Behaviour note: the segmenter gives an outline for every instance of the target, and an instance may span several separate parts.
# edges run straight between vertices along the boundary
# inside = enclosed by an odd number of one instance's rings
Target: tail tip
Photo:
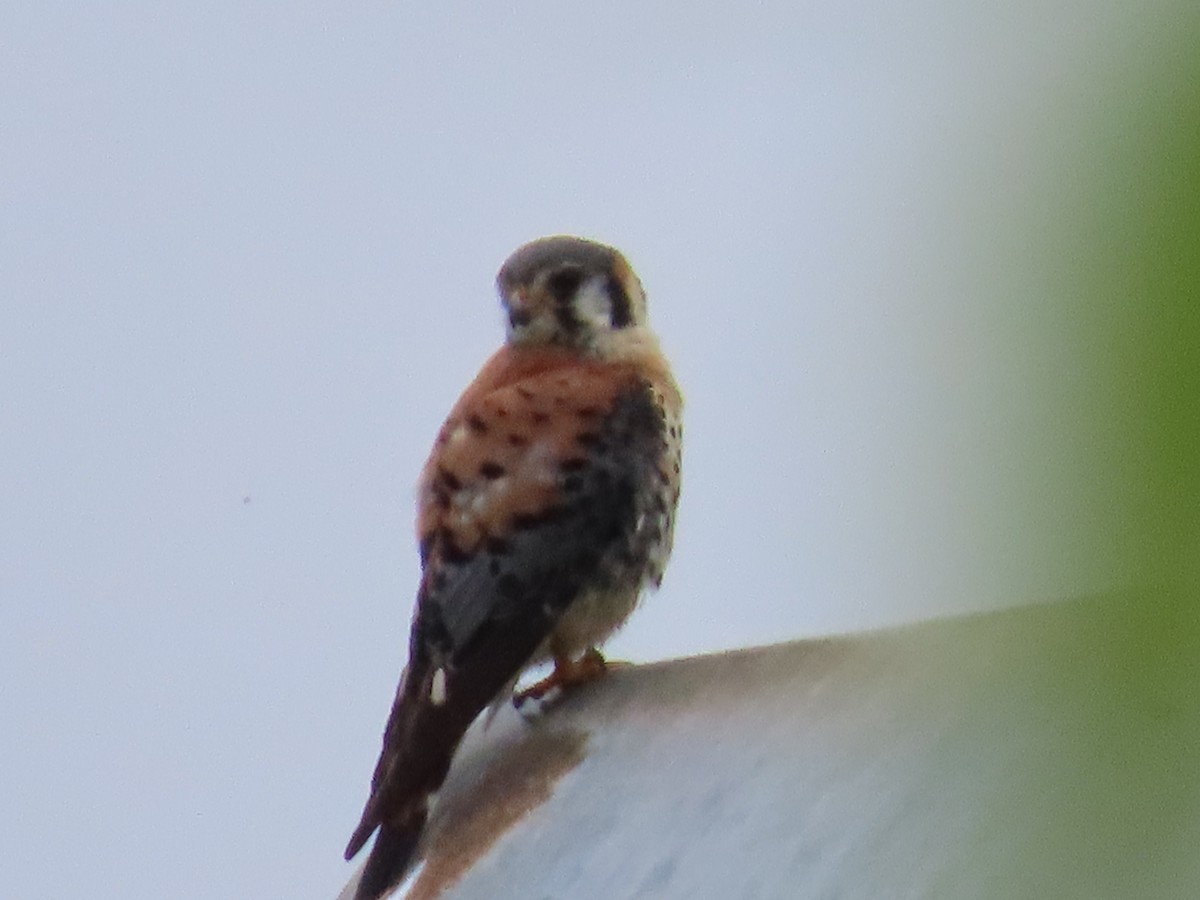
[[[361,875],[354,900],[378,900],[402,881],[413,863],[424,822],[423,814],[416,820],[397,825],[385,824],[381,825]],[[349,852],[354,846],[353,838],[347,850],[349,858],[355,854]]]

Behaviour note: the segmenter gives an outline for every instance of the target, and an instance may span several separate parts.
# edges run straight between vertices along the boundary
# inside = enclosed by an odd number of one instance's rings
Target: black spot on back
[[[480,465],[479,470],[480,475],[485,478],[491,480],[499,478],[505,474],[506,470],[502,465],[493,461],[485,461]]]
[[[511,526],[514,531],[528,531],[558,519],[562,514],[562,509],[558,507],[552,507],[538,513],[523,513],[512,516]]]
[[[456,545],[452,532],[447,529],[442,528],[438,535],[438,550],[443,561],[449,564],[457,564],[466,562],[471,556]]]

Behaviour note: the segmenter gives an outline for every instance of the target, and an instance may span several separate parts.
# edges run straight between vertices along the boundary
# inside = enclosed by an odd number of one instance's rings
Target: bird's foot
[[[514,707],[520,709],[527,700],[540,700],[555,689],[564,692],[602,677],[607,672],[608,664],[600,651],[593,647],[585,651],[578,660],[572,660],[568,657],[555,657],[553,671],[545,678],[525,689],[514,694],[513,699]]]

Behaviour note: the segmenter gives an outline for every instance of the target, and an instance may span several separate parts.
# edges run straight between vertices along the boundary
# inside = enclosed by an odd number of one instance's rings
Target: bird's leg
[[[520,708],[528,699],[539,700],[556,688],[562,691],[569,690],[603,676],[607,670],[607,663],[598,648],[590,647],[576,660],[572,660],[569,656],[554,654],[554,670],[545,678],[537,682],[528,688],[514,694],[513,701],[515,707]]]

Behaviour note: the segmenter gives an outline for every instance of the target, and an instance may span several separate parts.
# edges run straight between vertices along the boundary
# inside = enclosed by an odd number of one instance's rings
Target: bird
[[[553,235],[515,249],[500,269],[495,282],[506,318],[506,339],[451,408],[417,481],[417,533],[421,573],[411,624],[407,661],[396,691],[364,810],[343,855],[351,861],[376,833],[354,900],[377,900],[402,881],[414,862],[428,814],[466,730],[483,710],[573,689],[604,674],[607,665],[599,647],[625,622],[647,591],[659,587],[671,551],[680,490],[683,398],[647,317],[647,299],[641,283],[623,254],[608,245],[570,235]],[[528,668],[549,661],[554,667],[546,678],[513,697],[518,679]]]

